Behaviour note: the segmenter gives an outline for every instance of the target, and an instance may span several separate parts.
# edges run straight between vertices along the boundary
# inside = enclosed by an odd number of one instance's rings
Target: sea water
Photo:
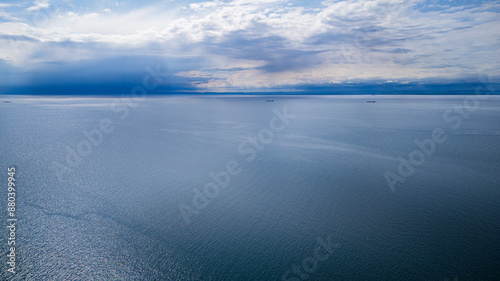
[[[3,253],[0,279],[5,280],[457,280],[499,280],[500,271],[500,98],[493,96],[482,98],[458,96],[203,96],[153,96],[139,99],[112,97],[2,97],[0,101],[0,175],[3,217],[7,220],[7,168],[15,166],[17,187],[16,274],[7,271],[8,229],[2,226],[0,241]]]

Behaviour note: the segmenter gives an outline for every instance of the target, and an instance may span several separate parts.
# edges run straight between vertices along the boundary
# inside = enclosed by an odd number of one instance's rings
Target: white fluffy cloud
[[[44,8],[48,8],[50,5],[49,0],[38,0],[34,1],[33,5],[27,8],[28,11],[37,11]]]

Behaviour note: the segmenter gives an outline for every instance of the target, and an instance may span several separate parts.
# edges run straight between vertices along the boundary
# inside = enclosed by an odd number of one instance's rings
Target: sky
[[[480,77],[500,78],[500,1],[396,0],[332,0],[328,1],[304,0],[287,1],[279,0],[189,1],[81,1],[59,0],[9,1],[0,0],[0,94],[32,93],[59,94],[109,93],[124,91],[141,83],[151,70],[161,77],[158,92],[201,92],[310,91],[317,89],[338,89],[341,85],[360,84],[378,85],[382,84],[401,85],[452,83],[472,83]]]

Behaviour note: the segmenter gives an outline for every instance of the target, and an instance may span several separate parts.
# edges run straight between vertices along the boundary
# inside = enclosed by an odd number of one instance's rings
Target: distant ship
[[[374,103],[377,101],[373,100],[369,100],[365,102],[369,103]]]
[[[266,100],[266,102],[274,102],[274,100]]]

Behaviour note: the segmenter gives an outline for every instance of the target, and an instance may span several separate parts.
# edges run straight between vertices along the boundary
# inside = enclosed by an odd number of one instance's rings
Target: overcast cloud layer
[[[158,63],[164,76],[162,89],[168,91],[245,91],[269,88],[292,89],[306,85],[324,85],[364,81],[396,82],[404,83],[434,79],[460,79],[482,75],[499,76],[500,56],[500,1],[420,1],[416,0],[328,1],[237,0],[233,1],[103,1],[38,0],[34,1],[0,1],[0,90],[21,86],[62,88],[93,85],[100,87],[128,86],[141,81],[148,65],[155,69]]]

